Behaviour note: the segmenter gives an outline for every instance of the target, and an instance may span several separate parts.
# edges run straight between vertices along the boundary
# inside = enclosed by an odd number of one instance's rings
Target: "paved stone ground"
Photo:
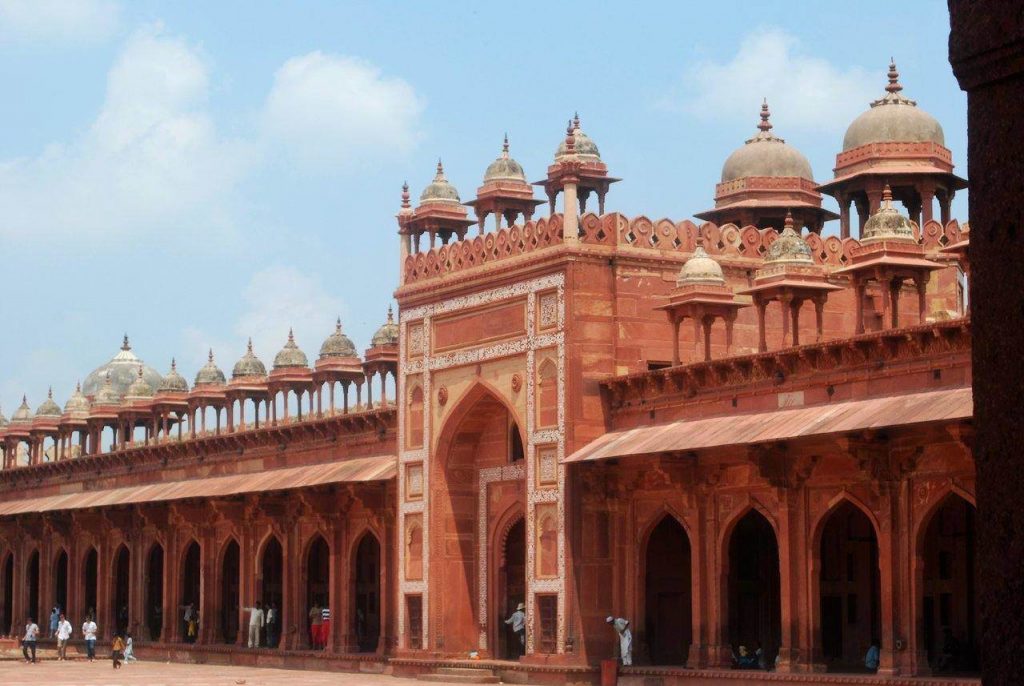
[[[93,663],[83,660],[60,662],[48,659],[32,664],[10,660],[0,661],[0,683],[4,686],[37,686],[54,684],[64,686],[323,686],[407,686],[423,682],[384,675],[337,672],[303,671],[263,668],[154,662],[134,662],[115,672],[109,659],[99,660]]]

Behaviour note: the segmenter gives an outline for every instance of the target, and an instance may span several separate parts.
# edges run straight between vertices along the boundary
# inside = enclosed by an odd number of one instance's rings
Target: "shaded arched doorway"
[[[64,614],[68,612],[67,600],[68,598],[68,554],[62,549],[55,560],[53,568],[53,591],[55,603]]]
[[[283,606],[283,551],[277,537],[271,536],[265,544],[261,559],[260,568],[261,574],[259,596],[265,608],[275,608],[278,619],[278,629],[282,626],[285,610]],[[268,637],[268,647],[277,647],[280,637],[279,633]]]
[[[376,537],[368,531],[362,537],[357,547],[354,564],[354,607],[353,622],[358,652],[373,652],[377,650],[379,640],[381,620],[380,585],[380,546]]]
[[[431,531],[445,540],[430,557],[430,574],[445,590],[445,594],[431,594],[430,616],[437,619],[437,634],[444,643],[439,648],[446,654],[463,654],[480,649],[481,619],[489,637],[494,637],[489,627],[496,626],[501,603],[492,589],[487,589],[486,596],[498,602],[487,602],[488,617],[480,617],[481,582],[488,580],[479,576],[480,530],[480,470],[503,467],[509,464],[512,448],[509,432],[514,420],[504,403],[480,383],[456,406],[441,432],[430,477],[439,489],[430,504]],[[516,506],[525,507],[525,485],[522,481],[498,483],[488,487],[485,516],[490,521]],[[545,548],[541,560],[557,559],[557,550]],[[486,540],[485,552],[498,543]],[[538,564],[538,575],[547,570],[545,564]],[[497,652],[501,646],[489,645],[489,650]]]
[[[958,495],[950,494],[932,515],[919,545],[922,564],[921,641],[932,669],[939,673],[962,672],[974,672],[979,669],[976,632],[979,623],[975,592],[975,507]]]
[[[8,554],[0,570],[2,574],[2,579],[0,579],[0,601],[2,601],[2,606],[0,606],[0,634],[5,635],[11,635],[13,624],[13,612],[14,586],[13,582],[14,568],[14,559],[13,554]]]
[[[49,611],[44,618],[40,612],[40,559],[38,551],[34,551],[30,557],[26,571],[27,575],[28,602],[27,607],[28,613],[41,627],[48,622],[49,616]]]
[[[525,520],[521,517],[508,529],[504,539],[498,569],[498,585],[496,595],[499,605],[495,621],[499,629],[498,654],[503,659],[517,659],[525,654],[525,648],[510,626],[504,621],[511,616],[520,603],[526,603],[526,533]]]
[[[201,585],[201,550],[199,544],[193,540],[187,547],[182,563],[181,586],[181,593],[182,605],[186,607],[191,606],[197,615],[200,609]],[[181,615],[182,619],[182,639],[188,643],[194,643],[198,636],[198,624],[192,626],[186,621],[184,611]],[[198,621],[208,621],[200,617]]]
[[[691,610],[691,550],[687,532],[673,516],[666,515],[652,531],[648,539],[645,560],[645,636],[651,663],[657,665],[684,665],[687,660],[692,633]]]
[[[864,512],[848,501],[844,501],[829,514],[822,529],[820,548],[819,594],[822,658],[830,671],[862,671],[866,652],[873,642],[880,640],[881,625],[880,604],[880,578],[878,544],[874,527]]]
[[[97,619],[96,611],[98,592],[98,553],[95,548],[91,548],[85,556],[82,573],[83,593],[83,617]]]
[[[163,619],[164,551],[162,545],[155,543],[149,551],[146,572],[146,580],[145,621],[150,640],[157,641],[161,638]]]
[[[311,646],[322,647],[326,643],[325,636],[312,636],[312,618],[310,612],[314,605],[321,608],[329,607],[330,555],[329,547],[322,536],[317,535],[311,543],[308,549],[306,559],[306,601],[303,609],[306,611],[307,635]]]
[[[114,566],[111,615],[114,619],[116,633],[123,636],[128,630],[130,611],[129,605],[130,601],[130,554],[126,546],[121,545],[115,555]]]
[[[773,527],[761,513],[751,509],[736,525],[730,537],[728,583],[728,640],[735,652],[742,646],[753,652],[759,643],[764,648],[766,664],[773,665],[780,646],[781,624],[779,561],[777,541]]]
[[[225,547],[221,563],[220,614],[220,639],[227,644],[234,644],[238,638],[239,624],[240,552],[238,543],[232,538]]]

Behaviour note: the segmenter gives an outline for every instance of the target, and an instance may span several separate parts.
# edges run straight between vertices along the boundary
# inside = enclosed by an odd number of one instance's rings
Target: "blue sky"
[[[724,158],[754,132],[761,98],[768,97],[776,133],[808,155],[818,180],[828,179],[847,124],[883,91],[889,56],[895,57],[907,95],[940,120],[961,175],[966,173],[966,98],[956,85],[947,62],[948,15],[943,2],[859,3],[854,13],[828,3],[768,2],[683,3],[523,2],[518,3],[216,2],[0,0],[0,243],[5,291],[0,301],[0,407],[9,418],[24,392],[35,409],[51,384],[62,405],[78,380],[115,353],[125,331],[145,362],[165,372],[173,355],[191,378],[212,346],[227,373],[252,335],[257,352],[268,364],[294,325],[297,340],[312,358],[338,314],[360,350],[383,320],[397,279],[398,251],[395,220],[402,181],[408,179],[415,197],[430,180],[439,155],[464,200],[471,198],[488,163],[498,154],[504,131],[531,179],[541,178],[574,110],[619,182],[609,195],[608,210],[681,220],[709,207]],[[966,196],[956,198],[954,216],[965,219]]]

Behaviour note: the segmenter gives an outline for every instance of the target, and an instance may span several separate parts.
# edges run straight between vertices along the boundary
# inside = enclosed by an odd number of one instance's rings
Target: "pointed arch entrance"
[[[145,606],[145,614],[144,619],[150,641],[157,641],[161,639],[163,620],[164,553],[162,545],[155,542],[149,552],[146,569]]]
[[[380,545],[375,535],[368,531],[362,536],[356,549],[354,565],[354,601],[353,626],[358,652],[373,652],[377,650],[380,636],[381,616],[380,587]]]
[[[27,577],[28,605],[27,603],[28,614],[33,618],[41,625],[45,622],[40,611],[40,557],[38,551],[33,551],[29,559],[26,571]],[[45,621],[48,621],[49,613],[47,613]]]
[[[772,665],[780,647],[781,625],[779,559],[777,539],[771,523],[757,510],[751,509],[736,524],[730,536],[728,552],[728,642],[737,653],[741,645],[753,652],[759,643],[764,650],[766,663]]]
[[[238,638],[239,626],[240,552],[239,545],[234,539],[230,539],[225,547],[221,561],[220,614],[220,639],[227,644],[234,644]]]
[[[200,609],[201,587],[201,550],[198,542],[193,540],[188,545],[182,560],[181,593],[182,605],[193,610],[192,615],[197,615]],[[186,614],[182,613],[182,638],[187,643],[194,643],[198,637],[198,623],[184,620]],[[208,621],[200,617],[198,621]]]
[[[96,548],[90,548],[85,557],[82,572],[83,594],[83,616],[89,618],[96,619],[96,612],[98,592],[98,553]]]
[[[130,601],[130,554],[126,546],[122,544],[118,549],[114,558],[113,576],[112,580],[113,586],[111,596],[112,600],[111,615],[114,619],[115,633],[123,636],[128,630],[130,611],[129,605]]]
[[[278,624],[279,629],[283,624],[283,618],[287,616],[283,604],[283,551],[280,543],[275,536],[270,536],[264,546],[260,561],[260,581],[257,595],[261,600],[265,608],[273,608],[277,610]],[[280,634],[276,633],[272,636],[268,636],[268,647],[276,648],[280,639]]]
[[[930,667],[937,673],[976,672],[979,668],[977,642],[977,631],[979,620],[975,591],[975,553],[976,539],[975,524],[976,510],[973,505],[955,493],[950,493],[932,514],[919,541],[919,553],[922,563],[922,595],[920,599],[920,643],[926,652]]]
[[[63,613],[68,613],[68,556],[66,551],[61,549],[53,565],[53,591],[55,603]]]
[[[480,561],[481,549],[488,552],[501,544],[492,541],[480,541],[482,528],[490,538],[497,534],[492,525],[481,527],[479,506],[481,502],[480,472],[485,469],[506,467],[512,461],[513,443],[509,438],[510,427],[520,423],[496,393],[483,384],[477,384],[453,409],[440,434],[430,474],[433,483],[439,486],[430,504],[431,536],[440,536],[440,545],[431,549],[430,572],[432,582],[446,591],[442,594],[431,594],[432,632],[440,645],[434,645],[446,654],[461,654],[480,649],[482,639],[492,654],[499,649],[496,632],[502,601],[492,590],[480,587],[495,577],[486,569],[495,560]],[[490,523],[516,506],[525,511],[525,481],[485,483],[485,516]],[[486,617],[481,616],[481,600],[487,604]]]
[[[308,548],[305,561],[306,577],[306,588],[304,608],[309,613],[315,606],[321,608],[329,608],[330,560],[330,552],[328,544],[322,536],[318,534],[314,538]],[[318,624],[318,629],[314,632],[311,615],[306,615],[307,631],[311,646],[319,649],[325,647],[328,637],[324,633],[324,624]],[[327,624],[328,632],[331,625]]]
[[[644,582],[645,638],[651,663],[655,665],[686,665],[692,635],[691,604],[691,548],[687,532],[674,517],[667,513],[653,529],[648,538],[644,562],[645,575]]]
[[[14,555],[9,553],[0,568],[0,574],[2,574],[2,579],[0,579],[0,601],[2,601],[2,606],[0,606],[0,634],[7,635],[11,635],[13,624],[13,610],[14,588],[13,580],[14,572]]]
[[[829,513],[821,529],[819,579],[820,641],[822,658],[830,671],[862,671],[866,649],[881,638],[881,590],[878,544],[874,526],[863,511],[848,501],[844,501]]]

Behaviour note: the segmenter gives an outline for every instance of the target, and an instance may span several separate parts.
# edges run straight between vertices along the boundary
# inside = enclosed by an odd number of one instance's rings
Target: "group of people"
[[[261,632],[265,631],[266,638],[265,647],[275,648],[279,639],[279,618],[276,603],[270,602],[264,610],[262,602],[257,601],[253,607],[244,608],[244,611],[249,613],[250,617],[248,628],[248,648],[261,648]]]
[[[309,624],[309,636],[310,646],[315,650],[325,650],[330,637],[331,615],[331,611],[326,605],[321,606],[319,602],[315,602],[308,612]]]
[[[73,627],[58,605],[51,611],[49,638],[55,638],[57,642],[57,661],[67,660],[67,645],[73,633]],[[24,660],[29,664],[37,664],[37,646],[41,629],[31,616],[26,619],[25,632],[21,641]],[[136,660],[133,653],[133,640],[129,632],[122,635],[119,631],[114,637],[111,646],[111,658],[115,669],[120,668],[122,660],[126,662]],[[88,661],[94,662],[98,628],[91,610],[81,628]]]

